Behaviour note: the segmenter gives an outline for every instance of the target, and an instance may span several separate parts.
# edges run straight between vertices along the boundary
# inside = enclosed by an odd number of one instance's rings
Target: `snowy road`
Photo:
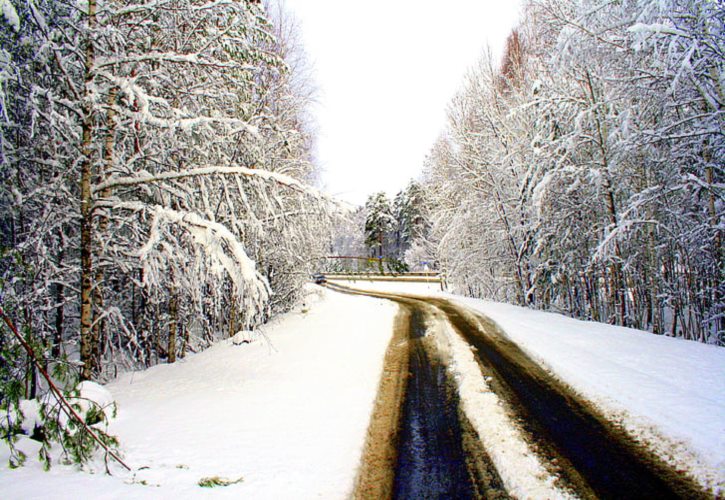
[[[355,498],[507,498],[502,482],[469,421],[461,411],[456,383],[447,368],[446,354],[437,347],[430,329],[436,327],[430,309],[417,301],[398,298],[397,302],[401,308],[386,359],[385,377],[379,391],[375,409],[355,493]],[[390,380],[399,382],[390,391]],[[387,460],[380,460],[381,454]],[[381,453],[383,446],[388,449]]]
[[[472,498],[477,492],[480,482],[475,470],[469,472],[463,442],[464,428],[458,414],[459,402],[457,392],[444,363],[438,356],[434,347],[427,345],[425,313],[422,308],[409,305],[410,310],[409,331],[409,373],[403,405],[402,417],[398,448],[399,454],[395,469],[393,490],[395,498],[432,498],[444,495],[455,498]]]
[[[479,444],[476,457],[464,456],[464,441],[469,441],[467,453],[471,454],[470,435],[464,439],[462,429],[470,425],[456,393],[450,394],[451,375],[444,369],[445,355],[438,352],[435,340],[425,339],[449,328],[462,338],[472,352],[487,385],[505,407],[510,424],[514,425],[555,484],[541,484],[556,496],[574,495],[583,498],[691,498],[706,497],[694,483],[637,445],[619,428],[611,424],[589,403],[558,382],[501,333],[490,320],[443,299],[375,292],[367,295],[393,300],[410,310],[409,355],[409,374],[402,402],[402,417],[396,433],[398,458],[396,468],[390,472],[394,496],[400,498],[452,496],[463,497],[497,496],[502,494],[497,473],[483,474],[472,464],[491,463],[491,459]],[[535,497],[532,485],[502,474],[509,490]],[[350,289],[331,284],[335,290],[351,293]]]

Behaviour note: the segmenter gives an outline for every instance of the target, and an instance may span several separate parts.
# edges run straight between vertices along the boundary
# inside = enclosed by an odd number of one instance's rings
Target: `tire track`
[[[503,334],[491,320],[480,315],[475,315],[444,299],[426,299],[441,310],[464,340],[475,348],[474,354],[484,372],[494,379],[493,389],[505,401],[523,428],[568,487],[584,498],[643,499],[709,498],[694,481],[672,468],[633,441],[622,429],[610,423],[589,403],[552,377]]]
[[[411,307],[410,336],[410,364],[402,415],[400,439],[398,446],[398,458],[394,475],[393,498],[478,498],[479,480],[475,474],[469,474],[463,439],[464,432],[458,413],[459,404],[458,395],[445,366],[425,337],[426,329],[423,309]]]
[[[360,470],[355,485],[354,498],[395,498],[408,499],[431,498],[486,498],[491,499],[508,498],[496,470],[481,444],[475,431],[460,407],[457,391],[444,362],[427,335],[429,308],[418,301],[400,299],[401,312],[396,320],[396,328],[388,348],[376,405],[373,411]]]
[[[470,345],[484,375],[491,378],[490,387],[505,403],[514,421],[519,425],[549,468],[561,479],[562,486],[582,498],[655,498],[659,499],[680,498],[711,498],[692,479],[673,469],[634,441],[619,427],[608,422],[599,411],[549,374],[529,357],[487,318],[443,299],[374,292],[363,293],[334,285],[330,288],[347,293],[357,293],[392,300],[409,307],[420,308],[433,307],[439,311],[466,342]]]

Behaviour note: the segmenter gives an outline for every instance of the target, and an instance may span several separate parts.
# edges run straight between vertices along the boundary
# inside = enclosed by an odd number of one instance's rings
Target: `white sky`
[[[356,204],[363,204],[369,194],[383,190],[392,196],[420,174],[425,157],[444,127],[446,106],[460,87],[464,75],[490,45],[496,60],[500,57],[501,49],[518,16],[520,0],[451,0],[436,2],[428,0],[369,0],[365,2],[352,2],[341,0],[287,0],[286,7],[297,18],[306,52],[313,67],[314,80],[319,89],[319,103],[313,111],[319,128],[318,158],[323,168],[322,181],[326,190],[341,199]]]

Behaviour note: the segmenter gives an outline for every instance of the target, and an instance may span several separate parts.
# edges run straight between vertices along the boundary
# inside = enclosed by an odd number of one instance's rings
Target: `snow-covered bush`
[[[73,390],[61,395],[75,412],[75,416],[56,393],[51,391],[39,399],[10,401],[6,400],[0,413],[0,432],[10,451],[9,463],[12,468],[22,465],[27,458],[22,450],[17,449],[15,445],[19,439],[29,438],[39,443],[39,458],[49,470],[54,460],[82,465],[97,456],[102,457],[99,444],[89,430],[107,447],[113,449],[118,446],[117,440],[107,433],[108,421],[116,416],[117,406],[111,394],[104,387],[92,382],[86,381],[81,383]]]

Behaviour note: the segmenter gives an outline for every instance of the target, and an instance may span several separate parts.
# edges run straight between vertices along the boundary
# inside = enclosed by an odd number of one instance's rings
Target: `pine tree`
[[[365,243],[370,250],[372,256],[383,258],[395,226],[395,220],[390,202],[387,196],[383,191],[369,196],[365,206],[366,215],[365,228]]]
[[[395,203],[395,211],[399,237],[398,242],[398,251],[397,253],[400,259],[410,247],[414,240],[424,238],[427,231],[427,222],[425,216],[425,201],[423,188],[418,182],[411,180],[407,187],[396,196]]]

